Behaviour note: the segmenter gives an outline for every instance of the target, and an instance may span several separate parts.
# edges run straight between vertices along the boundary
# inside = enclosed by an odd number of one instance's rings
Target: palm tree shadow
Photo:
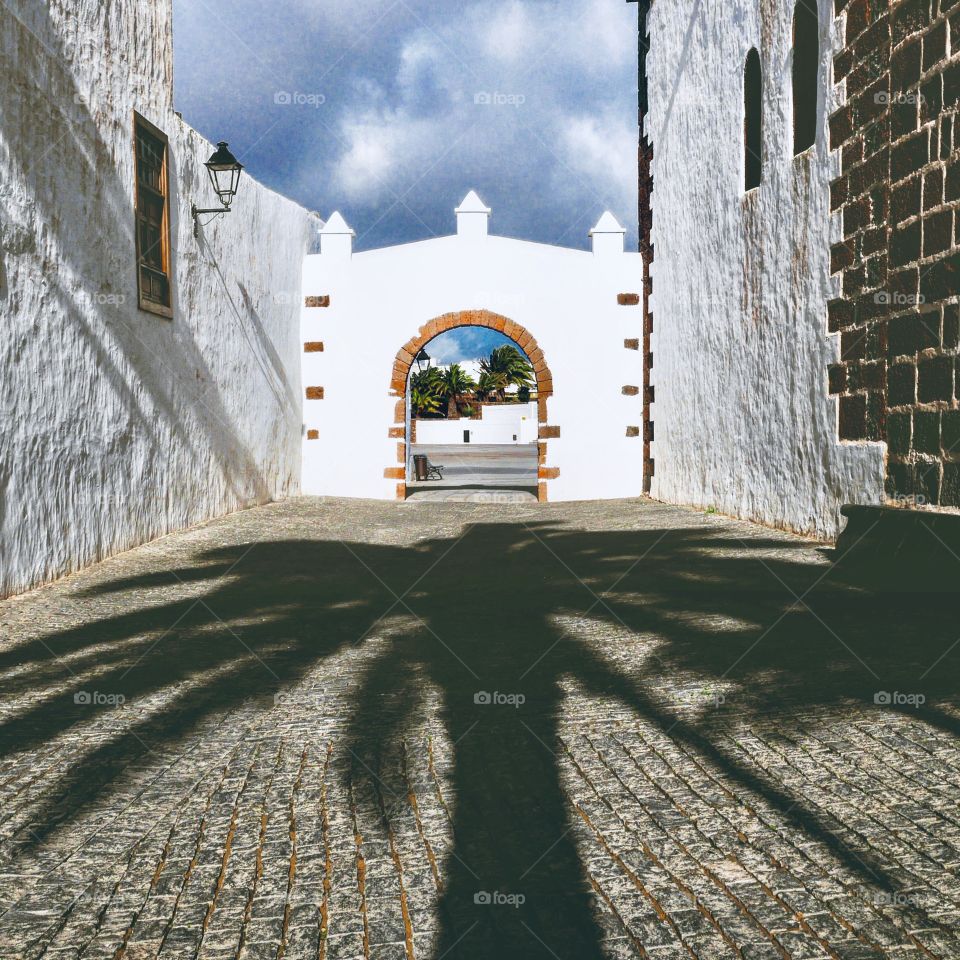
[[[369,669],[347,741],[354,756],[363,759],[356,772],[384,783],[383,753],[391,742],[409,735],[418,684],[404,686],[405,709],[386,715],[379,709],[410,665],[441,693],[443,726],[455,747],[453,834],[457,855],[449,859],[440,910],[443,922],[437,955],[526,957],[544,944],[557,956],[601,957],[601,939],[583,866],[571,838],[572,814],[559,778],[560,728],[564,709],[563,681],[570,677],[595,697],[618,699],[642,719],[679,742],[750,795],[760,797],[799,833],[817,842],[848,871],[884,891],[895,889],[888,865],[866,847],[854,848],[844,825],[803,803],[715,742],[717,730],[686,718],[651,695],[664,673],[695,674],[706,683],[729,680],[750,691],[751,699],[738,702],[737,717],[780,718],[787,731],[798,712],[872,698],[882,672],[902,678],[911,661],[903,656],[903,639],[932,628],[916,651],[917,675],[945,634],[952,597],[928,598],[926,624],[917,631],[916,613],[895,598],[885,599],[827,578],[823,567],[791,563],[789,540],[757,540],[748,545],[698,531],[677,531],[660,550],[657,534],[580,534],[546,526],[487,525],[472,528],[462,545],[475,571],[464,585],[462,567],[445,563],[430,574],[429,599],[416,607],[424,624],[401,638]],[[627,671],[611,667],[601,645],[558,628],[557,614],[575,615],[599,603],[590,582],[602,583],[611,556],[624,568],[644,556],[649,565],[629,584],[615,575],[599,620],[660,638],[655,665]],[[717,633],[718,617],[734,622],[747,613],[760,624],[737,633]],[[924,719],[956,734],[950,714],[931,707]],[[890,641],[876,629],[884,621],[906,631]],[[826,621],[834,622],[860,652],[848,647]],[[717,559],[714,553],[734,550],[740,558]],[[515,693],[525,698],[521,709],[508,705]],[[938,693],[956,690],[941,677]],[[493,892],[512,909],[496,909]],[[764,550],[775,551],[780,559],[761,558]],[[687,614],[678,629],[677,611]]]
[[[747,794],[760,797],[792,826],[865,883],[892,889],[892,866],[853,840],[842,824],[764,776],[729,749],[727,731],[755,720],[790,732],[800,716],[871,702],[876,692],[922,682],[928,705],[924,720],[956,736],[956,657],[928,670],[948,645],[954,597],[928,596],[921,606],[874,591],[838,566],[814,562],[796,542],[767,536],[744,542],[729,531],[694,521],[665,535],[659,530],[584,532],[549,523],[472,525],[455,541],[439,539],[408,547],[313,540],[272,541],[205,552],[189,567],[101,584],[88,592],[89,600],[116,608],[115,596],[177,582],[206,590],[185,600],[140,606],[12,648],[0,664],[17,670],[3,685],[15,695],[39,681],[65,686],[58,700],[45,699],[0,723],[0,755],[20,753],[95,717],[97,707],[62,708],[88,681],[70,678],[59,665],[66,656],[74,673],[95,668],[97,689],[138,703],[159,697],[157,708],[129,719],[74,762],[31,810],[31,831],[17,836],[12,850],[29,853],[107,796],[131,765],[154,749],[181,746],[212,716],[228,717],[246,703],[290,690],[331,659],[379,638],[375,654],[363,662],[345,741],[365,818],[390,817],[383,795],[405,797],[388,755],[423,728],[426,690],[439,696],[438,721],[453,747],[451,797],[454,850],[444,865],[437,955],[522,957],[547,947],[560,957],[601,957],[603,939],[588,875],[573,839],[574,820],[558,762],[570,678],[591,696],[620,701],[639,719],[679,742]],[[731,688],[727,709],[707,718],[690,717],[661,691],[679,676]],[[611,656],[610,626],[640,638],[636,663]],[[386,631],[384,616],[404,614],[403,626]]]

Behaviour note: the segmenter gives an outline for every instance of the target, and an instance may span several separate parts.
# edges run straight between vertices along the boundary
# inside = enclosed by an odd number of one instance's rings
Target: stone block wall
[[[887,441],[887,496],[919,499],[938,506],[960,507],[960,154],[960,135],[957,130],[960,91],[960,0],[834,0],[843,46],[834,59],[834,80],[845,88],[845,104],[829,117],[830,143],[841,159],[841,175],[831,183],[831,203],[843,236],[831,248],[831,269],[841,280],[840,295],[828,304],[829,329],[840,336],[840,361],[829,368],[829,390],[839,398],[839,436],[844,441]]]

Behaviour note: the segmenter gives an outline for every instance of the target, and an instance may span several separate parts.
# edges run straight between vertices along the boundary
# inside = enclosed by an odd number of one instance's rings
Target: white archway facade
[[[503,332],[525,350],[537,369],[539,397],[539,499],[561,501],[640,496],[643,479],[641,312],[642,265],[639,254],[624,252],[624,228],[607,212],[592,233],[593,251],[574,250],[489,235],[490,211],[472,191],[458,210],[456,235],[355,254],[352,231],[338,213],[332,216],[321,233],[321,253],[307,258],[304,267],[305,304],[302,315],[304,407],[303,494],[384,499],[404,498],[408,476],[406,393],[410,366],[417,349],[442,332],[462,326],[485,326]]]

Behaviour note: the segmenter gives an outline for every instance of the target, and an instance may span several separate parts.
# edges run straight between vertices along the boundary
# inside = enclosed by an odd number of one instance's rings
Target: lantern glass
[[[227,142],[219,142],[217,150],[206,164],[213,187],[224,207],[229,207],[236,195],[243,166],[236,159],[229,150]]]

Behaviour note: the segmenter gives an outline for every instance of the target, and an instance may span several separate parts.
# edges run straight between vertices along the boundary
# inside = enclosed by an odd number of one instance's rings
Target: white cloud
[[[400,55],[400,62],[396,77],[397,83],[404,96],[408,98],[415,98],[418,90],[424,83],[433,81],[436,77],[443,58],[435,41],[420,32],[410,39],[405,45]]]
[[[442,334],[426,345],[427,352],[438,365],[447,365],[458,363],[466,369],[473,371],[478,367],[480,360],[485,359],[496,346],[513,343],[503,335],[484,327],[461,327]]]
[[[397,138],[388,136],[388,130],[378,119],[371,117],[366,120],[360,119],[349,121],[344,125],[344,133],[349,145],[338,161],[334,171],[334,182],[347,199],[374,203],[383,195],[386,182],[390,177],[396,154]]]
[[[397,106],[390,106],[383,83],[364,78],[355,86],[362,105],[357,112],[347,111],[340,119],[340,130],[344,144],[333,170],[333,183],[348,201],[371,204],[393,199],[402,194],[431,161],[441,141],[446,123],[442,108],[451,98],[440,75],[444,59],[435,42],[421,30],[405,40],[392,85]]]
[[[482,55],[495,60],[516,63],[526,72],[532,70],[542,77],[549,74],[568,72],[574,67],[590,73],[609,73],[612,68],[622,67],[636,56],[637,42],[635,13],[613,9],[614,0],[568,0],[559,5],[549,0],[509,0],[501,3],[479,3],[474,6],[472,16]]]
[[[474,18],[478,21],[478,31],[482,52],[487,56],[497,60],[516,61],[530,52],[537,36],[536,25],[530,11],[532,4],[517,0],[500,5],[493,12],[480,4]]]
[[[467,327],[451,331],[438,337],[428,345],[428,351],[431,356],[438,364],[446,365],[474,360],[490,352],[483,347],[480,330]]]
[[[603,196],[615,207],[613,211],[622,222],[629,222],[636,204],[637,182],[637,127],[619,113],[609,110],[596,114],[583,114],[567,117],[561,127],[561,150],[566,165],[581,175],[583,190],[594,189],[598,204]],[[569,178],[569,171],[560,168],[555,173],[555,178]]]
[[[630,23],[625,23],[622,17],[611,15],[610,0],[583,0],[575,29],[567,33],[568,39],[573,42],[566,45],[568,54],[578,53],[582,63],[596,70],[610,72],[612,67],[618,68],[635,63],[638,46],[638,40],[634,13]]]
[[[450,149],[449,164],[468,162],[492,173],[518,163],[545,171],[529,179],[552,191],[557,203],[599,213],[605,205],[613,206],[618,217],[629,223],[636,205],[636,132],[630,52],[636,44],[632,21],[610,0],[579,0],[572,10],[559,15],[553,3],[542,0],[509,0],[505,2],[475,4],[465,19],[444,18],[402,37],[392,73],[358,94],[367,104],[344,114],[339,125],[345,143],[334,165],[333,185],[351,202],[373,205],[404,191]],[[521,106],[478,106],[474,101],[480,84],[489,92],[524,94]],[[481,184],[466,177],[450,187],[455,193]],[[620,83],[627,94],[611,103],[611,92]],[[383,88],[392,90],[393,108],[384,103]],[[461,151],[450,150],[465,133]],[[451,173],[442,163],[439,173]]]
[[[364,205],[394,200],[408,189],[410,184],[429,163],[442,133],[442,123],[411,117],[403,110],[385,110],[345,117],[340,131],[346,144],[333,169],[333,184],[346,200]]]

